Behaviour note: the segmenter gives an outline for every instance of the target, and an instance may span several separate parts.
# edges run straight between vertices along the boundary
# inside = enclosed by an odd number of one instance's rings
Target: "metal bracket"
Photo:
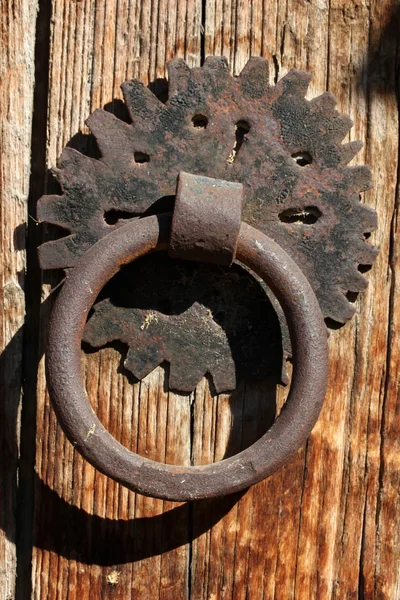
[[[169,251],[171,257],[230,266],[235,258],[240,229],[243,193],[243,185],[239,183],[229,182],[181,172],[179,176],[172,223]]]

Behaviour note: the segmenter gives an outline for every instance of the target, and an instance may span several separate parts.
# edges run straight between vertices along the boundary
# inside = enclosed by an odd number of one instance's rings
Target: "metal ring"
[[[171,216],[165,214],[136,220],[116,230],[99,241],[80,259],[68,277],[55,304],[51,319],[46,361],[47,382],[52,402],[64,432],[83,457],[101,472],[131,489],[145,495],[177,501],[186,501],[220,496],[244,489],[262,480],[281,467],[308,437],[318,417],[326,391],[328,364],[326,327],[316,298],[305,276],[285,251],[269,238],[245,223],[241,225],[237,255],[237,259],[252,269],[271,287],[281,304],[289,326],[293,352],[293,377],[288,399],[273,425],[257,442],[238,454],[213,464],[185,467],[159,463],[135,454],[123,446],[105,429],[92,409],[84,387],[81,364],[81,340],[88,313],[100,290],[122,265],[150,252],[167,248],[171,224]]]

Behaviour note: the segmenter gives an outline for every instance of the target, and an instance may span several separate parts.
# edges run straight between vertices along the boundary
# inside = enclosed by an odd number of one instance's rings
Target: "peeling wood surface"
[[[95,108],[106,105],[117,114],[121,112],[119,83],[136,76],[162,91],[166,59],[184,55],[190,66],[199,65],[206,54],[225,54],[237,75],[251,55],[262,55],[270,61],[272,84],[293,67],[313,72],[310,98],[328,89],[337,97],[339,110],[355,120],[349,140],[363,139],[366,145],[354,162],[373,166],[374,189],[361,200],[379,211],[379,231],[371,238],[381,248],[377,263],[368,274],[370,288],[357,299],[357,314],[348,326],[330,333],[330,385],[322,415],[308,443],[283,470],[239,496],[187,505],[160,501],[133,494],[91,469],[64,438],[49,404],[44,377],[43,349],[49,312],[59,277],[44,275],[40,328],[31,314],[31,330],[39,336],[35,472],[31,479],[25,464],[20,512],[35,498],[32,548],[28,547],[29,532],[23,530],[17,599],[159,598],[164,600],[273,599],[291,600],[356,598],[393,600],[400,598],[399,455],[399,400],[398,159],[398,40],[400,4],[397,0],[223,0],[81,0],[54,0],[50,11],[42,1],[36,30],[41,33],[36,59],[49,67],[37,69],[32,166],[31,195],[35,201],[44,191],[45,174],[67,143],[85,151],[93,143],[83,122]],[[156,460],[186,464],[203,464],[234,453],[251,443],[267,428],[274,414],[274,382],[242,383],[232,395],[211,396],[207,379],[189,396],[167,391],[161,366],[140,383],[132,383],[120,370],[120,354],[111,347],[84,357],[86,384],[90,398],[104,425],[126,446]],[[1,65],[2,155],[2,259],[3,321],[1,341],[9,349],[1,356],[3,409],[6,426],[1,434],[6,454],[0,470],[2,492],[0,550],[2,584],[0,598],[14,597],[17,434],[16,425],[22,375],[22,324],[25,302],[18,275],[24,269],[23,254],[15,251],[15,228],[26,223],[32,110],[35,4],[24,0],[2,6],[2,61]],[[28,306],[38,303],[39,286],[31,284],[26,293]],[[28,271],[36,282],[40,275],[34,262],[28,247]],[[22,440],[33,434],[33,422],[22,419]],[[27,459],[34,449],[26,446],[21,459]],[[15,293],[8,305],[7,289]]]

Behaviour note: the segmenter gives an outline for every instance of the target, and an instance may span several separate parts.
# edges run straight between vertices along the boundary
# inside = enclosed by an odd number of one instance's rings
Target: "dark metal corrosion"
[[[317,297],[324,317],[344,324],[355,312],[348,293],[366,289],[367,280],[360,271],[374,262],[377,252],[367,239],[367,234],[376,229],[376,212],[360,202],[360,193],[370,187],[370,172],[367,166],[347,166],[361,148],[361,142],[342,143],[352,125],[350,118],[335,111],[335,98],[328,92],[310,101],[305,98],[310,78],[309,74],[292,70],[274,86],[269,85],[268,62],[252,57],[238,77],[231,77],[225,58],[209,57],[203,67],[191,69],[180,59],[169,62],[169,97],[164,105],[139,80],[123,83],[122,90],[133,123],[125,123],[105,110],[95,110],[87,122],[98,143],[101,155],[99,159],[90,158],[70,148],[65,149],[54,172],[62,188],[62,195],[44,196],[38,203],[37,218],[62,227],[69,232],[64,238],[45,243],[40,249],[40,262],[44,269],[71,267],[99,239],[122,226],[127,220],[165,211],[165,202],[172,211],[178,175],[180,171],[241,184],[243,188],[242,219],[277,242],[304,272]],[[108,296],[100,299],[89,322],[85,338],[96,348],[111,339],[123,339],[129,344],[127,367],[139,378],[157,365],[156,345],[149,339],[145,351],[133,343],[136,331],[126,332],[123,323],[142,323],[142,306],[113,304],[113,290]],[[191,344],[189,331],[211,331],[210,348],[215,340],[216,314],[203,305],[198,311],[187,309],[188,327],[179,327],[179,341],[176,337],[176,315],[160,307],[148,333],[164,347],[175,340],[170,349],[171,373],[174,361],[180,361],[173,349]],[[194,389],[205,346],[200,345],[191,353],[185,374],[175,380],[180,389]],[[264,371],[256,353],[251,345],[247,354],[255,357],[245,375],[251,378]],[[183,304],[187,296],[177,299],[177,285],[164,292],[165,306]],[[152,276],[155,287],[163,278],[167,262],[159,260]],[[220,385],[232,390],[236,382],[232,363]],[[213,378],[218,378],[221,364],[215,358],[206,365]],[[220,348],[223,365],[232,360],[229,343]],[[134,280],[144,278],[135,262],[131,272]],[[203,293],[195,274],[192,283],[200,299]],[[230,335],[236,339],[244,327],[238,319],[238,329]],[[290,350],[285,334],[281,343],[286,355]],[[220,272],[229,288],[231,275]],[[253,343],[254,338],[247,336],[244,345]],[[218,311],[229,313],[229,304]]]
[[[169,255],[173,258],[181,258],[230,266],[235,258],[241,221],[241,215],[243,192],[242,184],[181,172],[179,176],[171,229],[171,235],[169,249]]]
[[[271,428],[254,444],[239,454],[215,464],[193,467],[182,467],[158,463],[135,454],[117,442],[102,425],[93,410],[85,392],[81,364],[81,341],[88,313],[100,290],[121,266],[149,252],[167,249],[172,219],[168,214],[148,217],[121,227],[89,249],[79,260],[66,281],[55,304],[52,314],[46,360],[47,381],[52,402],[65,433],[81,454],[97,469],[131,489],[150,496],[172,500],[183,501],[219,496],[243,489],[263,479],[282,466],[308,437],[319,415],[327,385],[327,331],[317,300],[305,276],[286,252],[273,241],[252,227],[242,223],[239,236],[237,258],[261,277],[270,287],[282,306],[290,330],[293,352],[293,379],[287,402]]]
[[[218,393],[236,388],[237,383],[244,378],[251,379],[269,378],[277,383],[281,381],[287,383],[287,373],[281,371],[290,347],[288,333],[282,348],[281,326],[276,311],[283,312],[270,291],[270,300],[259,279],[249,274],[247,269],[237,263],[228,268],[217,265],[170,259],[165,250],[143,257],[122,268],[104,289],[94,306],[94,312],[85,327],[83,339],[93,347],[103,346],[118,340],[127,345],[128,350],[123,359],[123,368],[141,379],[147,375],[164,360],[171,364],[167,370],[170,389],[191,392],[206,373],[212,375],[212,392]]]

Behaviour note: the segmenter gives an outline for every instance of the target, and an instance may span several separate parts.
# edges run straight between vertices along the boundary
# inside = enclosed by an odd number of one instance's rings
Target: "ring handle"
[[[176,501],[186,501],[220,496],[244,489],[262,480],[281,467],[309,436],[321,410],[327,386],[328,359],[326,327],[316,298],[306,278],[288,254],[272,240],[249,225],[241,223],[236,258],[258,274],[272,290],[282,306],[289,328],[293,352],[293,377],[288,399],[273,425],[258,441],[238,454],[214,464],[185,467],[159,463],[140,456],[121,445],[103,426],[92,408],[84,387],[81,363],[81,340],[87,317],[91,307],[101,289],[122,266],[150,252],[167,249],[172,219],[171,215],[163,214],[140,219],[122,226],[100,240],[82,256],[68,277],[55,303],[51,318],[46,360],[46,376],[51,400],[65,434],[87,461],[100,471],[130,489],[149,496]]]

